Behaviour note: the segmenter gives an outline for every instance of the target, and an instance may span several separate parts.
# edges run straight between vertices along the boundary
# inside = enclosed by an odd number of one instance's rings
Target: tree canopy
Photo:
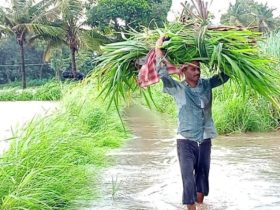
[[[109,27],[114,29],[117,33],[118,32],[132,28],[137,30],[142,26],[162,26],[166,20],[167,14],[170,8],[171,4],[171,0],[140,0],[136,1],[132,0],[101,0],[96,4],[91,6],[87,11],[88,23],[92,26],[102,28],[100,29],[105,30]]]

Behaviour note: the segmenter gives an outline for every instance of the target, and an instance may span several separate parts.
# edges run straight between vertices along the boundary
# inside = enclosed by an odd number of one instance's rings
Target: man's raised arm
[[[164,37],[161,37],[157,40],[156,45],[155,51],[156,57],[156,70],[163,83],[163,92],[165,92],[171,95],[173,95],[176,93],[176,89],[178,85],[178,82],[173,79],[172,78],[169,74],[167,68],[166,64],[170,62],[165,58],[164,52],[161,49],[161,45],[162,47]]]
[[[228,81],[230,77],[223,72],[220,73],[216,75],[215,75],[209,79],[211,88],[214,88],[223,84]]]

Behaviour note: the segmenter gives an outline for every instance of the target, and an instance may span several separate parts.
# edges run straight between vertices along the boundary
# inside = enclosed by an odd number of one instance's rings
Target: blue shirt
[[[160,77],[163,82],[163,92],[167,93],[174,97],[177,105],[178,113],[178,129],[177,133],[186,138],[187,139],[198,142],[201,142],[205,139],[210,138],[214,138],[217,134],[212,117],[212,89],[226,82],[229,78],[225,73],[221,73],[212,77],[208,79],[199,79],[197,86],[193,88],[188,85],[186,81],[182,81],[180,82],[173,79],[168,73],[166,66],[158,58],[157,63],[157,70]]]

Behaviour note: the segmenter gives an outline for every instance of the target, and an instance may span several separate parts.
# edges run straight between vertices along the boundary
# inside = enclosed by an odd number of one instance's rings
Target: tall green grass
[[[97,100],[95,96],[96,89],[92,85],[88,84],[87,86],[74,89],[71,89],[63,100],[61,106],[57,112],[42,119],[35,119],[26,126],[22,131],[15,133],[15,139],[8,150],[0,160],[0,210],[23,209],[33,210],[56,209],[76,209],[86,204],[88,199],[93,199],[96,189],[94,181],[96,177],[100,167],[106,165],[106,151],[112,148],[119,147],[127,136],[123,129],[122,125],[114,109],[107,110],[103,106],[102,102]]]
[[[49,79],[43,79],[41,80],[28,80],[27,83],[27,87],[32,87],[41,86],[47,83],[53,81]],[[0,89],[5,88],[11,88],[16,87],[21,88],[22,86],[22,82],[20,81],[14,81],[14,82],[2,84],[0,84]]]
[[[274,33],[274,32],[266,36],[263,42],[259,42],[259,46],[260,46],[264,54],[271,56],[272,56],[278,60],[279,63],[280,59],[280,31],[276,33]]]
[[[240,89],[235,85],[229,82],[223,86],[215,89],[213,92],[214,96],[213,111],[213,117],[218,131],[223,134],[235,132],[246,132],[251,131],[258,132],[271,131],[277,128],[278,124],[277,118],[278,119],[280,118],[279,111],[275,110],[275,107],[263,97],[259,96],[256,92],[251,91],[246,92],[245,97],[241,97]]]
[[[56,81],[51,81],[49,82],[42,85],[43,86],[32,87],[25,89],[21,89],[21,87],[5,87],[1,89],[0,90],[0,101],[25,101],[36,100],[40,101],[47,100],[58,100],[61,98],[64,91],[69,84]]]

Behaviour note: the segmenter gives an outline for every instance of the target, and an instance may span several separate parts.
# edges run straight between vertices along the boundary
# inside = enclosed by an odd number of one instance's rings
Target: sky
[[[235,3],[235,0],[213,0],[211,5],[209,9],[211,13],[213,13],[215,16],[215,20],[214,18],[213,23],[217,24],[219,21],[221,14],[222,14],[226,12],[228,8],[230,3]],[[182,10],[181,2],[184,2],[185,0],[171,0],[173,1],[172,3],[171,12],[169,12],[168,16],[168,20],[172,21],[175,18],[174,15],[175,14]],[[254,0],[257,2],[261,3],[265,3],[267,2],[268,7],[272,8],[276,8],[276,10],[274,12],[274,16],[276,16],[280,15],[280,4],[279,0]],[[191,0],[187,0],[189,2],[191,2]],[[210,1],[208,0],[208,2],[212,2]]]
[[[230,3],[234,3],[236,1],[234,0],[212,0],[212,3],[209,9],[215,16],[215,18],[213,21],[214,24],[218,24],[220,19],[221,14],[225,13],[226,12],[228,8]],[[179,13],[182,9],[181,2],[187,1],[185,0],[172,0],[172,5],[171,10],[168,15],[168,20],[171,21],[175,19],[175,18],[174,14]],[[280,4],[279,0],[255,0],[256,2],[263,3],[267,3],[270,8],[274,8],[276,9],[274,12],[274,16],[279,16],[280,14]],[[7,6],[9,1],[7,0],[0,0],[0,5],[5,6]],[[211,0],[207,0],[205,1],[211,2]],[[191,2],[191,0],[186,0],[189,2]]]

